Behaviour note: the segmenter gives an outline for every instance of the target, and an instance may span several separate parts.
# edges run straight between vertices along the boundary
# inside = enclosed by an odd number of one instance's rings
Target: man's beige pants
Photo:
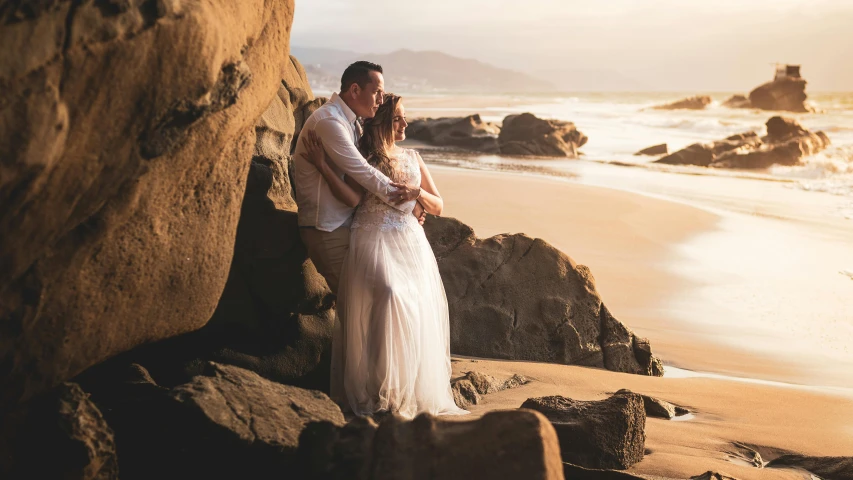
[[[325,278],[332,292],[337,295],[341,270],[349,248],[350,240],[350,228],[345,225],[330,232],[321,231],[314,228],[300,228],[300,235],[310,258],[321,275]]]

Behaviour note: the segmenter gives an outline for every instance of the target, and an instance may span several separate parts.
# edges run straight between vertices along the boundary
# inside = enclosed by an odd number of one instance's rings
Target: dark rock
[[[662,110],[674,110],[681,109],[702,110],[712,103],[712,99],[708,96],[694,96],[667,104],[653,107],[653,109]]]
[[[577,149],[586,143],[588,138],[576,128],[572,122],[553,120],[540,119],[529,113],[510,115],[504,118],[498,139],[501,154],[510,155],[533,155],[577,158]]]
[[[120,478],[114,434],[97,407],[79,385],[67,382],[28,403],[25,411],[20,412],[20,422],[5,423],[1,428],[4,437],[0,442],[4,453],[0,459],[0,477],[14,479],[42,478],[47,479],[113,480]],[[10,427],[18,427],[17,435],[12,434]]]
[[[853,480],[853,457],[819,457],[794,454],[789,454],[778,457],[767,464],[767,467],[774,467],[778,468],[791,467],[801,468],[825,480]]]
[[[269,381],[252,372],[233,366],[206,363],[200,366],[200,373],[189,382],[171,389],[155,384],[139,365],[124,370],[100,371],[85,380],[95,388],[92,398],[105,413],[105,417],[116,433],[116,442],[122,479],[249,478],[278,478],[292,467],[298,438],[306,423],[317,421],[326,421],[343,426],[344,419],[340,409],[325,394]]]
[[[801,78],[786,78],[768,82],[752,90],[749,95],[749,100],[752,107],[764,110],[787,111],[802,113],[810,112],[813,110],[806,105],[807,95],[805,91],[807,81]]]
[[[451,382],[451,387],[455,403],[461,408],[466,408],[470,406],[479,404],[481,400],[479,393],[473,384],[466,376]]]
[[[736,478],[723,473],[716,472],[712,471],[706,471],[705,473],[696,476],[690,477],[690,480],[737,480]]]
[[[482,121],[479,113],[465,117],[446,117],[434,119],[429,118],[413,120],[406,129],[407,138],[414,139],[441,146],[454,146],[487,153],[495,153],[499,151],[497,138],[500,131],[499,127],[491,123]]]
[[[329,355],[334,317],[334,299],[323,278],[308,259],[298,231],[296,208],[289,176],[291,153],[306,118],[326,100],[314,99],[304,71],[296,59],[292,57],[279,91],[255,126],[257,137],[241,211],[230,274],[216,310],[201,336],[209,346],[202,350],[201,359],[236,365],[254,371],[271,380],[322,390],[328,390],[330,361]]]
[[[639,151],[634,154],[635,156],[646,155],[664,155],[668,153],[668,147],[666,143],[645,148]]]
[[[596,290],[590,271],[544,241],[521,234],[496,236],[486,239],[478,239],[471,228],[452,218],[429,217],[425,225],[427,236],[435,253],[446,291],[450,310],[451,351],[457,354],[477,357],[536,361],[602,367],[623,372],[660,376],[663,372],[660,361],[652,355],[647,341],[637,337],[609,313]]]
[[[614,395],[602,401],[578,401],[560,396],[553,396],[528,399],[520,407],[536,410],[543,413],[553,424],[558,434],[563,461],[589,468],[618,469],[626,469],[643,459],[645,448],[645,435],[644,430],[646,417],[642,398],[635,394]]]
[[[752,105],[748,97],[740,94],[736,94],[731,97],[721,104],[723,106],[729,108],[752,108]]]
[[[639,394],[642,398],[644,403],[644,407],[647,417],[656,417],[670,419],[690,412],[689,410],[676,406],[669,402],[645,395]],[[626,389],[621,389],[615,393],[618,394],[636,394]]]
[[[275,94],[287,59],[294,1],[270,2],[250,0],[236,8],[233,2],[216,0],[202,4],[191,2],[35,2],[49,7],[0,9],[9,22],[0,23],[0,43],[8,53],[0,61],[0,158],[4,159],[0,193],[0,318],[0,408],[10,407],[55,386],[95,364],[141,344],[197,330],[206,324],[222,293],[234,250],[234,239],[252,151],[253,124]]]
[[[760,138],[754,131],[731,136],[724,140],[706,144],[696,144],[657,160],[656,163],[691,165],[720,168],[756,169],[769,167],[773,165],[799,165],[804,157],[818,153],[829,145],[829,138],[822,132],[809,132],[795,120],[778,116],[770,118],[766,124],[768,134]]]
[[[385,417],[378,426],[371,420],[357,419],[342,427],[335,427],[326,423],[312,423],[304,430],[299,442],[299,458],[303,460],[303,478],[314,480],[336,479],[375,480],[410,478],[470,479],[475,478],[504,479],[563,479],[557,436],[549,422],[541,414],[532,411],[517,410],[489,412],[477,420],[465,422],[442,420],[424,413],[410,422],[396,416]]]
[[[260,449],[278,450],[284,453],[295,452],[301,431],[308,422],[327,421],[337,425],[344,425],[344,418],[339,407],[326,395],[320,392],[302,389],[269,381],[250,371],[236,367],[210,363],[208,376],[198,376],[192,382],[173,389],[170,395],[181,403],[199,411],[210,423],[223,437],[222,444],[237,443]]]

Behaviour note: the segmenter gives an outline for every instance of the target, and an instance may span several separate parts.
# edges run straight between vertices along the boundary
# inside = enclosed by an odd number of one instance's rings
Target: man
[[[306,149],[302,138],[312,129],[321,138],[327,159],[339,175],[345,174],[385,202],[401,211],[411,212],[423,221],[423,210],[415,201],[418,191],[393,182],[385,175],[369,165],[355,146],[362,130],[358,118],[372,118],[383,101],[384,83],[381,66],[360,60],[349,66],[342,75],[340,94],[333,94],[329,101],[314,112],[306,121],[299,137],[293,159],[293,175],[301,237],[316,268],[325,278],[333,293],[337,293],[339,276],[349,246],[350,226],[354,209],[336,199],[320,173],[303,155]]]

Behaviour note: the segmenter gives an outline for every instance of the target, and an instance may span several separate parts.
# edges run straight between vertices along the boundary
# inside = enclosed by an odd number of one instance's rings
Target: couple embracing
[[[444,203],[419,153],[396,144],[405,138],[406,119],[401,97],[385,92],[381,66],[363,61],[350,65],[342,75],[341,90],[306,120],[294,154],[293,173],[301,237],[314,264],[337,296],[337,318],[334,329],[331,373],[331,397],[345,410],[363,416],[391,412],[410,418],[425,411],[434,415],[469,413],[455,406],[450,386],[451,366],[450,362],[448,305],[436,261],[422,227],[426,213],[440,215]]]

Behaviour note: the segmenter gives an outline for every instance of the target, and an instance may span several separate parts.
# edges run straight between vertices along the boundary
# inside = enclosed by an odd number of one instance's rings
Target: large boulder
[[[447,480],[476,478],[501,479],[564,479],[557,437],[548,420],[539,413],[525,410],[489,412],[479,419],[472,421],[441,420],[425,413],[409,422],[396,416],[386,416],[378,426],[372,420],[359,418],[342,427],[321,423],[310,424],[304,431],[299,441],[299,458],[303,460],[303,478],[314,480],[328,480],[344,478],[356,480],[380,480],[406,478],[438,478]]]
[[[495,153],[499,152],[498,141],[499,127],[491,123],[483,121],[478,113],[464,117],[446,117],[434,119],[430,118],[413,120],[406,129],[407,138],[423,141],[430,144],[442,146],[453,146],[488,153]]]
[[[642,399],[638,394],[616,394],[602,401],[579,401],[561,396],[553,396],[527,399],[520,407],[541,412],[552,422],[558,435],[562,457],[564,461],[587,468],[626,469],[643,459],[645,451],[645,429],[646,416]]]
[[[55,386],[93,364],[138,345],[199,329],[207,323],[219,300],[231,265],[236,230],[255,138],[254,125],[274,97],[287,68],[293,1],[269,2],[264,0],[189,2],[166,0],[157,2],[15,2],[0,10],[0,43],[9,54],[0,57],[0,205],[0,272],[0,365],[0,406],[13,404]]]
[[[807,81],[801,78],[782,78],[761,85],[750,92],[749,97],[750,107],[764,110],[783,111],[787,111],[801,113],[811,112],[813,110],[806,105],[807,95],[805,92]]]
[[[712,103],[711,97],[706,95],[696,96],[687,98],[670,103],[653,107],[651,108],[658,110],[676,110],[680,109],[701,110],[705,108]]]
[[[247,478],[279,478],[287,475],[296,464],[295,456],[299,437],[306,424],[323,420],[334,425],[344,425],[344,417],[338,406],[322,393],[268,381],[255,373],[241,368],[207,362],[202,367],[199,374],[186,383],[170,388],[157,384],[144,368],[135,364],[108,372],[99,372],[96,378],[85,379],[94,401],[105,413],[106,419],[115,430],[119,465],[122,479]]]
[[[648,341],[638,337],[611,315],[596,290],[592,275],[587,267],[576,264],[571,258],[540,239],[534,239],[522,234],[496,236],[486,239],[478,239],[470,227],[452,218],[430,217],[425,225],[427,235],[437,259],[447,295],[450,312],[451,351],[456,354],[490,358],[533,361],[591,366],[629,373],[660,376],[664,373],[660,361],[652,355]]]
[[[793,119],[776,116],[766,121],[767,135],[760,137],[754,131],[731,136],[723,140],[710,143],[697,143],[657,160],[657,163],[680,165],[692,165],[719,168],[756,169],[769,167],[773,165],[800,165],[804,157],[820,152],[830,144],[829,139],[823,131],[813,132],[809,131]]]
[[[507,155],[529,155],[567,157],[574,158],[578,156],[577,150],[587,142],[588,138],[575,127],[575,123],[550,119],[540,119],[529,112],[516,115],[510,115],[504,118],[498,139],[500,153]]]

